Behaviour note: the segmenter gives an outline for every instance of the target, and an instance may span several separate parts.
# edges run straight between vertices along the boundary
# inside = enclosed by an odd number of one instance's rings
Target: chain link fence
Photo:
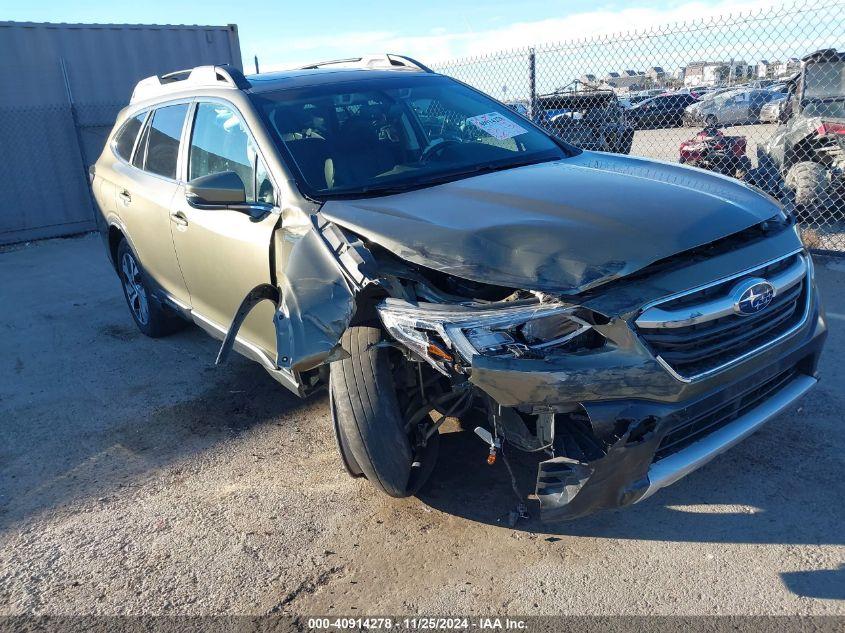
[[[747,181],[777,198],[796,213],[806,245],[816,250],[845,253],[845,1],[801,0],[793,4],[621,34],[514,50],[438,64],[437,71],[454,77],[491,94],[560,137],[584,149],[615,152],[687,164]]]

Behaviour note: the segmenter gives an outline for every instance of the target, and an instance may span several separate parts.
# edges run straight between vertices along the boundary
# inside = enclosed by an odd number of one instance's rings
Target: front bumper
[[[644,500],[662,488],[668,486],[707,463],[715,457],[729,449],[751,434],[767,421],[785,410],[817,383],[817,378],[800,373],[779,391],[729,424],[715,431],[687,447],[658,461],[652,463],[648,471],[648,488],[636,501]]]
[[[699,111],[689,112],[685,111],[682,117],[685,126],[689,126],[704,125],[706,121],[707,113],[703,113]]]
[[[500,404],[515,407],[524,412],[555,411],[565,415],[575,407],[587,417],[593,433],[607,449],[602,457],[589,461],[562,456],[540,462],[536,490],[543,521],[571,520],[600,510],[634,504],[686,475],[745,438],[769,419],[785,409],[817,382],[816,370],[827,327],[813,290],[809,313],[802,327],[781,342],[704,379],[685,382],[672,375],[646,352],[634,348],[609,350],[605,353],[554,361],[476,358],[470,380]],[[691,422],[718,413],[726,423],[705,427],[715,429],[668,454],[664,442]],[[760,396],[761,386],[774,385]]]

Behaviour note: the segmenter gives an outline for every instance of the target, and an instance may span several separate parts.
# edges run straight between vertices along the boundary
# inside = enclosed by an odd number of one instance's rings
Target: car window
[[[125,122],[115,137],[114,146],[115,153],[121,158],[127,161],[130,160],[135,141],[146,117],[147,113],[145,112],[132,117]]]
[[[146,124],[145,124],[136,148],[132,161],[133,166],[143,170],[149,136],[150,120],[148,119]]]
[[[276,203],[274,188],[267,169],[260,157],[257,157],[256,165],[255,182],[256,202],[267,204],[275,205]]]
[[[215,103],[200,103],[197,107],[189,154],[189,181],[199,177],[228,171],[232,171],[238,174],[244,183],[247,202],[255,202],[255,166],[257,158],[257,149],[248,133],[240,115],[229,106]],[[262,181],[258,187],[266,186]],[[266,178],[266,169],[262,168]]]
[[[367,80],[356,84],[340,83],[260,93],[252,96],[283,156],[297,172],[298,182],[306,194],[319,197],[371,195],[434,184],[445,179],[457,179],[488,170],[502,169],[567,157],[567,150],[505,106],[451,79],[395,73],[395,77]]]
[[[184,103],[157,108],[153,113],[152,123],[148,126],[146,154],[144,165],[146,171],[175,180],[180,140],[188,105]]]

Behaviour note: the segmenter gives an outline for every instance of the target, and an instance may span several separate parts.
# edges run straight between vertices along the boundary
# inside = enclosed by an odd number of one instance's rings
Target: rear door
[[[664,127],[671,124],[674,115],[673,114],[676,104],[678,98],[673,95],[672,96],[660,97],[657,98],[658,107],[656,123],[659,127]]]
[[[115,208],[123,224],[132,247],[146,272],[158,286],[174,299],[186,306],[190,306],[190,297],[178,263],[170,230],[170,206],[178,187],[177,170],[180,142],[189,104],[184,102],[162,105],[150,112],[134,148],[131,161],[121,160],[115,165]]]
[[[732,96],[727,102],[726,114],[724,118],[724,123],[738,123],[745,122],[749,117],[749,107],[750,101],[748,92],[741,92]]]
[[[276,189],[261,157],[253,137],[235,106],[227,102],[198,100],[193,107],[186,151],[186,180],[231,170],[239,175],[244,183],[248,202],[267,203],[268,211],[261,217],[251,217],[247,212],[224,209],[197,209],[187,202],[184,185],[179,186],[171,203],[171,229],[181,268],[191,296],[193,317],[205,329],[218,335],[227,331],[242,300],[255,286],[272,283],[270,253],[270,244],[279,215],[275,207]],[[259,349],[274,362],[276,357],[276,332],[273,320],[275,309],[272,303],[264,301],[252,310],[240,329],[238,337]]]

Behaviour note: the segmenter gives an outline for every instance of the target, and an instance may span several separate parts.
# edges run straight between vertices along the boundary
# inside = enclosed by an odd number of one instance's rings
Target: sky
[[[192,24],[238,24],[244,67],[251,70],[253,57],[257,54],[262,71],[292,67],[310,62],[383,52],[403,53],[430,65],[445,61],[514,48],[632,30],[785,4],[774,0],[675,0],[625,2],[614,0],[508,0],[425,0],[419,3],[382,0],[359,2],[352,0],[291,1],[252,0],[248,2],[212,0],[45,0],[0,0],[0,20],[51,22]]]

